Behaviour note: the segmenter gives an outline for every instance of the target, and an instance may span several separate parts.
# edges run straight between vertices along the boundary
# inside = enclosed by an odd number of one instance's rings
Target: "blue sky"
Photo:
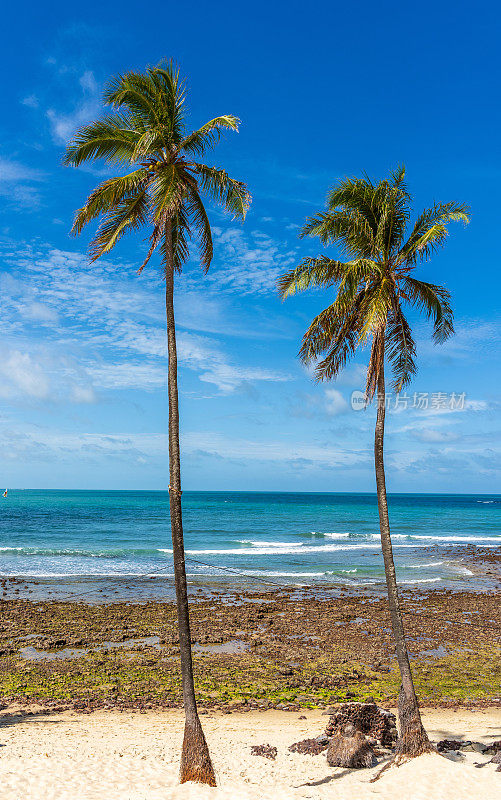
[[[192,3],[187,11],[181,4],[149,3],[142,19],[134,2],[87,3],[83,12],[61,3],[12,5],[4,11],[2,132],[0,143],[1,360],[0,365],[0,483],[10,487],[167,488],[165,330],[161,273],[153,260],[140,278],[135,274],[146,247],[140,237],[123,242],[106,261],[88,264],[85,238],[69,238],[72,215],[98,180],[109,175],[100,165],[74,171],[60,166],[64,145],[76,128],[99,115],[102,87],[111,75],[173,57],[188,79],[192,127],[224,112],[242,118],[241,133],[227,138],[209,158],[249,184],[254,203],[243,226],[211,208],[216,248],[210,275],[202,277],[194,254],[177,286],[184,488],[189,489],[373,491],[372,456],[374,410],[355,412],[350,407],[351,391],[363,388],[364,352],[337,382],[318,386],[295,358],[303,330],[328,299],[319,292],[280,303],[275,292],[275,277],[307,255],[322,252],[315,241],[298,241],[297,233],[306,216],[323,207],[328,188],[340,177],[365,171],[377,177],[404,161],[417,211],[437,200],[467,201],[473,210],[469,227],[454,226],[446,249],[420,270],[421,277],[445,284],[453,294],[458,335],[441,349],[431,346],[429,325],[414,317],[420,369],[409,391],[409,407],[390,411],[387,428],[388,488],[394,491],[499,492],[500,444],[498,186],[500,170],[499,13],[493,3],[419,4],[363,2],[356,4],[304,3]],[[466,393],[463,409],[430,407],[435,393]],[[429,394],[428,409],[411,408],[414,391]]]

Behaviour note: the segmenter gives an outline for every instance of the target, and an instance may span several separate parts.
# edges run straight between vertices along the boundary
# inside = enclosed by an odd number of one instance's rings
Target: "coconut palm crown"
[[[451,221],[469,222],[468,207],[457,202],[439,203],[421,212],[410,231],[411,197],[404,182],[405,168],[401,167],[386,179],[376,183],[366,177],[343,179],[328,195],[327,210],[307,219],[300,236],[318,236],[324,245],[338,245],[349,260],[341,261],[322,256],[303,259],[300,265],[283,275],[279,281],[279,290],[283,298],[311,287],[338,288],[334,302],[315,317],[304,336],[300,356],[305,363],[316,361],[317,380],[335,378],[361,345],[371,344],[371,354],[367,374],[366,396],[369,401],[373,397],[385,355],[392,367],[394,390],[399,391],[407,385],[416,371],[416,347],[405,311],[407,306],[419,307],[433,322],[433,338],[436,343],[444,342],[454,331],[449,292],[443,287],[417,279],[411,273],[445,243]]]
[[[101,217],[101,223],[90,245],[90,259],[95,260],[109,252],[126,233],[150,227],[149,248],[140,272],[159,246],[163,261],[169,252],[171,244],[166,241],[166,229],[172,227],[172,244],[174,267],[179,272],[189,255],[188,242],[192,232],[196,232],[200,245],[200,260],[205,271],[209,268],[213,253],[211,230],[202,195],[217,202],[236,217],[244,218],[250,202],[250,196],[244,183],[230,177],[225,170],[201,163],[197,160],[216,144],[226,130],[238,131],[239,119],[230,115],[217,117],[193,132],[186,131],[185,87],[177,69],[170,62],[142,73],[129,72],[114,79],[105,91],[104,102],[114,110],[100,119],[80,129],[68,146],[64,160],[65,165],[79,166],[87,161],[100,159],[109,164],[125,169],[134,167],[133,171],[106,180],[94,189],[83,206],[76,214],[72,232],[77,235],[89,223]]]

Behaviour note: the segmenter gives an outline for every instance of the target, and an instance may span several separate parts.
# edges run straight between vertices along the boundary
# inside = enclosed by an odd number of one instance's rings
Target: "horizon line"
[[[260,494],[320,495],[370,495],[377,496],[376,490],[370,491],[320,491],[274,490],[270,489],[264,490],[232,489],[228,490],[222,489],[183,489],[183,493]],[[144,488],[138,489],[102,489],[73,487],[69,488],[51,487],[8,487],[7,492],[18,491],[48,491],[70,492],[74,491],[83,492],[141,492],[168,493],[168,489],[148,489]],[[432,492],[388,491],[388,495],[440,496],[492,496],[501,497],[501,492],[456,492],[452,491]]]

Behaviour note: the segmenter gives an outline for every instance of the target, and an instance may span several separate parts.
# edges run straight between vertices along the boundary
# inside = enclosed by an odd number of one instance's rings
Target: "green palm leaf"
[[[238,118],[231,115],[217,117],[210,121],[197,130],[192,133],[181,142],[180,149],[186,152],[199,156],[203,155],[207,149],[212,149],[219,141],[222,135],[225,130],[230,130],[238,132],[240,121]]]

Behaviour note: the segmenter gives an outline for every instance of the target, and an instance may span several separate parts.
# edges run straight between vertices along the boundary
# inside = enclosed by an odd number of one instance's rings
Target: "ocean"
[[[192,591],[202,588],[300,586],[384,589],[384,577],[375,494],[311,493],[183,492],[184,528],[188,579]],[[142,491],[93,491],[13,490],[0,503],[0,579],[17,578],[18,596],[80,597],[87,600],[173,597],[168,492]],[[390,520],[399,583],[406,588],[470,588],[476,577],[458,556],[471,544],[490,548],[501,544],[501,495],[445,495],[399,494],[389,496]],[[456,549],[454,556],[449,555],[452,544]]]

